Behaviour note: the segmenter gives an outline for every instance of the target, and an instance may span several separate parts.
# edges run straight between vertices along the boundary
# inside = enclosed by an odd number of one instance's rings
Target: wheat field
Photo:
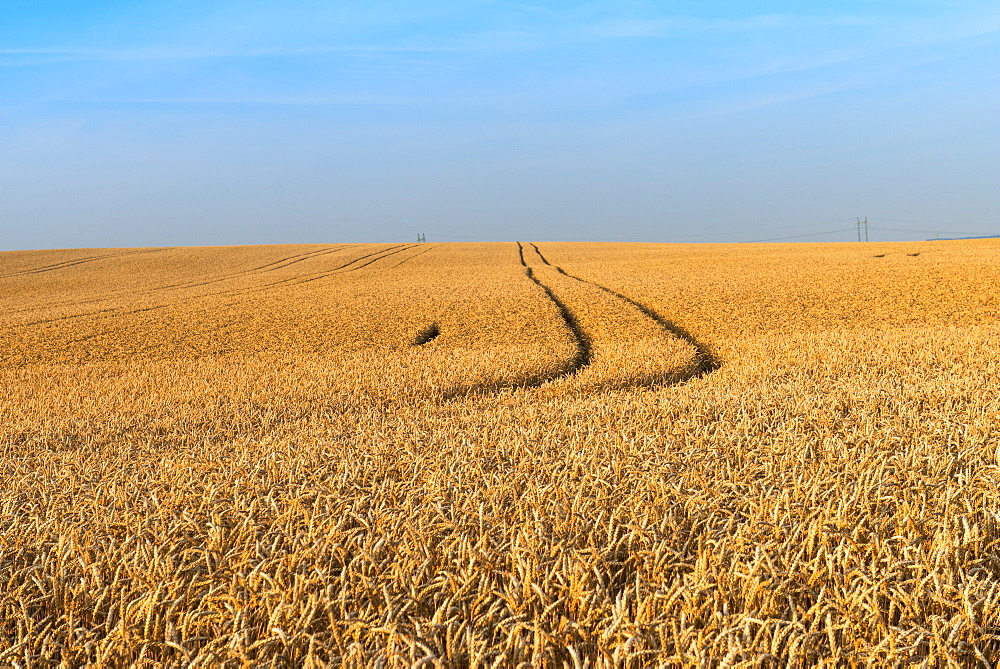
[[[509,667],[992,666],[1000,657],[1000,240],[903,243],[712,245],[542,243],[321,245],[0,252],[0,666],[380,666]]]

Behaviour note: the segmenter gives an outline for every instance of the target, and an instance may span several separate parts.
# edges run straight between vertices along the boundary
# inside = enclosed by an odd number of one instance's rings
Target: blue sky
[[[1000,4],[985,2],[458,2],[153,1],[87,2],[0,0],[0,249],[353,241],[409,241],[422,231],[430,241],[535,240],[663,241],[850,240],[855,216],[869,217],[873,240],[1000,233]]]

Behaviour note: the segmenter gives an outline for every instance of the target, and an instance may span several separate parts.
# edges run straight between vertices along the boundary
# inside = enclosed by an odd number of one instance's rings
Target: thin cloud
[[[86,61],[113,62],[169,61],[256,58],[290,58],[329,54],[372,53],[399,54],[424,53],[458,53],[472,51],[467,47],[451,45],[431,46],[389,45],[363,45],[324,45],[288,48],[282,47],[235,50],[215,50],[172,48],[132,49],[80,49],[68,48],[0,49],[0,56],[45,56],[45,62],[82,62]],[[39,62],[39,59],[15,60],[6,62],[0,61],[0,65],[14,66]]]
[[[407,105],[428,102],[424,99],[373,95],[357,95],[353,96],[319,97],[193,97],[109,98],[52,98],[45,102],[57,104],[78,104],[117,105],[121,104],[136,105],[249,105],[272,106],[353,106],[376,105]]]
[[[485,4],[506,7],[528,13],[554,18],[565,21],[575,18],[570,15],[563,13],[557,12],[548,7],[507,0],[490,0]]]
[[[42,55],[64,53],[72,53],[79,50],[74,49],[63,49],[41,48],[4,48],[0,47],[0,55]]]
[[[673,36],[681,34],[716,32],[750,32],[789,29],[871,26],[878,24],[878,18],[849,15],[843,16],[809,16],[778,14],[769,14],[748,17],[740,19],[710,19],[695,17],[670,17],[654,19],[615,19],[592,25],[587,31],[593,35],[611,38],[651,38]]]

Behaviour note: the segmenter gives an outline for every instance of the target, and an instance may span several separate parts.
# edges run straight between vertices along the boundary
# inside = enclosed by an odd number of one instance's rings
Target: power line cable
[[[804,238],[822,236],[826,235],[852,231],[853,227],[829,231],[809,234],[797,235],[774,238],[747,241],[741,243],[761,243],[765,242]]]
[[[872,226],[872,229],[885,231],[902,232],[911,232],[925,234],[940,234],[945,233],[953,235],[967,235],[971,236],[975,235],[988,236],[994,236],[989,233],[974,233],[966,231],[954,231],[948,230],[943,227],[936,230],[914,229],[895,228],[879,226]],[[995,235],[995,230],[993,234]]]

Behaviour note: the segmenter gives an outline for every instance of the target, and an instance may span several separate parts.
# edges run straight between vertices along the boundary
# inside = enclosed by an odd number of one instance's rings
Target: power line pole
[[[868,235],[868,222],[867,217],[862,221],[860,217],[856,217],[856,226],[857,230],[858,242],[861,242],[861,234],[862,226],[864,229],[864,241],[867,242],[869,238]]]
[[[861,222],[859,217],[856,217],[856,221],[857,241],[860,242],[861,240]]]

